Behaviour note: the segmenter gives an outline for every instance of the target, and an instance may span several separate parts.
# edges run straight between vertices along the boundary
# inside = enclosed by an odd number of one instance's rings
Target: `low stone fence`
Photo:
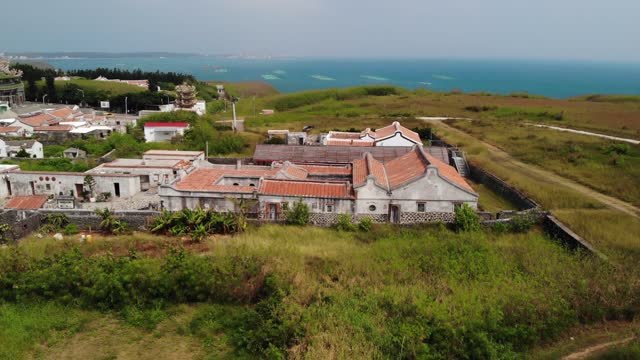
[[[71,210],[51,209],[37,211],[44,218],[46,215],[54,213],[64,213],[67,217],[70,223],[77,225],[81,229],[98,229],[99,225],[102,220],[100,216],[93,211],[76,209]],[[145,230],[154,217],[160,215],[160,212],[154,211],[132,210],[130,211],[114,211],[115,216],[129,224],[130,228],[134,230]]]
[[[524,210],[538,208],[539,206],[535,201],[526,196],[526,195],[498,177],[470,163],[469,162],[470,176],[471,179],[486,186],[501,196],[505,198],[517,206],[519,210]]]
[[[599,257],[604,260],[609,260],[606,256],[594,248],[591,244],[575,233],[573,231],[552,215],[547,215],[543,222],[543,226],[546,233],[551,237],[559,241],[564,245],[573,250],[579,250],[577,249],[585,250]]]

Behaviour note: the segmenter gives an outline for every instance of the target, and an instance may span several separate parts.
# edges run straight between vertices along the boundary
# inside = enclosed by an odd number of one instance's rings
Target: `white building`
[[[422,141],[417,133],[403,126],[398,122],[394,122],[390,125],[373,131],[368,128],[359,133],[353,132],[348,132],[330,131],[323,140],[323,145],[336,146],[405,146],[422,145]]]
[[[23,148],[29,156],[29,158],[43,158],[43,144],[35,140],[16,140],[12,141],[0,139],[0,157],[15,157]]]
[[[186,122],[149,122],[144,124],[145,142],[162,142],[169,141],[176,136],[179,135],[183,136],[185,131],[185,130],[189,128],[189,124]]]
[[[87,174],[97,175],[114,174],[122,174],[127,175],[132,174],[140,176],[141,191],[145,191],[152,187],[156,187],[162,184],[168,184],[180,177],[186,176],[188,172],[194,168],[191,162],[179,159],[157,159],[153,160],[145,159],[116,159],[114,161],[100,165],[90,170],[86,171]]]
[[[282,163],[274,163],[270,166],[216,166],[198,169],[169,185],[160,185],[159,194],[165,207],[171,211],[200,206],[221,211],[234,211],[237,203],[229,199],[251,199],[257,203],[253,210],[261,219],[278,220],[289,205],[300,199],[308,205],[314,222],[324,224],[332,223],[340,212],[357,217],[367,217],[379,222],[412,223],[441,221],[448,222],[453,221],[455,207],[465,204],[477,209],[478,195],[454,168],[432,156],[419,146],[414,146],[409,152],[384,162],[377,160],[369,153],[347,165],[318,165]]]

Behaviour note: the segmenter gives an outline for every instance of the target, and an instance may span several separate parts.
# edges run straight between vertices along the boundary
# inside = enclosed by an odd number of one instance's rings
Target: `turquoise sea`
[[[247,59],[200,56],[159,58],[102,58],[45,60],[57,68],[64,69],[93,68],[99,67],[169,71],[188,73],[202,80],[237,81],[266,81],[282,92],[293,92],[303,90],[373,84],[392,84],[411,89],[420,88],[443,90],[459,89],[468,92],[484,91],[498,93],[524,92],[558,98],[587,94],[640,94],[640,63],[614,63],[559,61],[488,60],[409,59],[404,60],[378,59],[326,59],[322,58],[282,59]]]

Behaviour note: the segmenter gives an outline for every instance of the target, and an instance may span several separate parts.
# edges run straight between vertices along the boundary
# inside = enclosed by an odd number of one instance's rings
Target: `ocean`
[[[168,71],[188,73],[201,80],[234,81],[263,81],[272,85],[282,92],[293,92],[314,89],[376,84],[391,84],[410,89],[425,88],[440,91],[457,89],[467,92],[483,91],[504,94],[515,92],[523,92],[557,98],[563,98],[588,94],[640,94],[640,63],[617,63],[558,61],[417,59],[413,60],[369,59],[249,59],[197,56],[169,57],[55,59],[44,59],[56,68],[68,70],[72,69],[106,67],[132,70],[139,68],[146,71]]]

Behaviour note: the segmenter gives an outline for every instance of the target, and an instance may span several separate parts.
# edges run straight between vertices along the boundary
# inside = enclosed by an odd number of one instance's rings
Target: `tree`
[[[55,81],[54,76],[50,75],[45,78],[46,86],[46,92],[48,96],[49,101],[53,102],[57,102],[57,95],[55,85]]]
[[[27,152],[24,148],[20,148],[20,150],[16,153],[15,157],[20,158],[29,158],[31,157],[29,153],[27,153]]]
[[[96,182],[92,175],[86,175],[84,178],[84,186],[88,188],[89,188],[89,196],[92,197],[94,196],[94,192],[96,184]],[[104,209],[107,210],[109,209]]]
[[[471,232],[480,230],[480,220],[479,215],[466,203],[461,206],[456,208],[455,209],[455,226],[458,231],[467,232]]]
[[[27,80],[28,84],[26,91],[26,95],[25,93],[26,98],[31,99],[35,101],[37,101],[38,95],[38,88],[36,84],[36,80],[32,78],[31,78]]]
[[[309,220],[309,207],[300,199],[299,201],[295,202],[291,208],[286,211],[286,220],[287,224],[294,225],[304,225],[308,224]]]
[[[81,88],[76,84],[72,83],[68,83],[64,85],[64,86],[60,95],[60,101],[73,104],[78,104],[82,102],[82,97]]]

